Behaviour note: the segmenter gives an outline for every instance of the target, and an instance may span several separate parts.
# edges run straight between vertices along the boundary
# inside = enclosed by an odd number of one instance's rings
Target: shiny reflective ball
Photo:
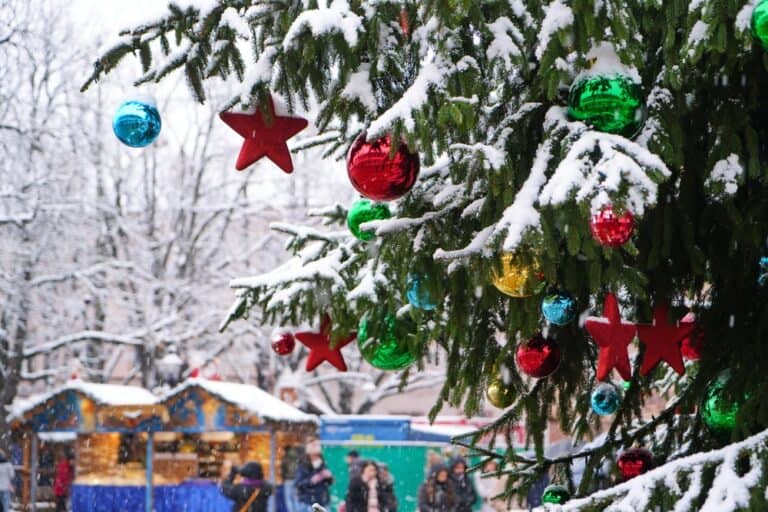
[[[501,266],[500,270],[494,269],[492,273],[492,281],[494,286],[501,292],[509,296],[516,298],[524,298],[533,295],[543,280],[540,263],[536,257],[532,255],[525,255],[521,253],[516,253],[506,252],[501,255]]]
[[[768,0],[759,0],[752,13],[751,22],[752,33],[756,40],[760,42],[764,49],[768,49]]]
[[[608,247],[617,248],[628,242],[633,235],[635,224],[633,215],[629,210],[620,215],[616,214],[611,206],[604,206],[597,214],[593,215],[590,221],[590,230],[594,239],[600,244]]]
[[[504,383],[503,379],[500,377],[495,377],[488,385],[486,389],[486,395],[490,403],[495,407],[502,409],[509,407],[514,403],[515,393],[513,387]]]
[[[541,307],[542,313],[547,321],[553,324],[562,326],[571,322],[577,315],[576,303],[572,297],[567,293],[562,292],[548,295],[543,299]]]
[[[369,241],[375,237],[374,230],[362,230],[360,225],[370,221],[387,219],[391,217],[391,213],[388,206],[385,204],[373,202],[367,199],[363,199],[355,202],[348,211],[347,218],[347,226],[355,237],[363,241]]]
[[[541,498],[542,504],[557,504],[559,505],[564,504],[572,497],[566,486],[554,484],[555,485],[550,485],[545,488]]]
[[[553,373],[558,367],[561,361],[561,353],[558,343],[553,339],[537,334],[529,340],[522,343],[518,346],[515,355],[516,362],[519,369],[528,376],[536,378],[541,378],[546,377]]]
[[[356,190],[366,198],[377,201],[389,201],[397,199],[409,192],[415,183],[419,173],[420,164],[418,154],[411,153],[405,144],[401,143],[396,151],[391,155],[392,143],[390,137],[386,136],[371,142],[366,141],[365,132],[354,141],[347,155],[347,168],[349,179]]]
[[[435,310],[439,302],[438,297],[435,280],[428,275],[423,273],[412,272],[407,275],[407,286],[406,295],[409,302],[413,307],[424,310],[429,311]]]
[[[725,438],[729,438],[736,426],[736,418],[743,401],[729,395],[726,391],[727,386],[730,379],[730,371],[725,371],[710,383],[705,391],[704,398],[700,408],[702,421],[712,435],[716,437]]]
[[[620,135],[630,138],[638,133],[645,119],[645,109],[641,88],[627,76],[620,74],[598,74],[584,76],[576,80],[570,88],[568,103],[568,114],[572,119],[582,121],[599,131]]]
[[[375,368],[392,371],[405,369],[416,361],[417,355],[409,345],[408,341],[415,329],[413,322],[403,319],[398,319],[392,314],[387,314],[379,321],[371,320],[366,316],[361,319],[357,335],[358,347],[364,359]],[[378,333],[374,336],[374,330]]]
[[[149,102],[134,100],[129,100],[122,103],[118,108],[113,119],[113,132],[119,140],[130,147],[139,148],[144,147],[155,141],[161,130],[161,118],[155,105]]]
[[[271,344],[272,350],[277,354],[283,356],[288,355],[292,353],[295,347],[296,342],[294,336],[290,333],[284,332],[273,337]]]
[[[630,479],[640,475],[650,470],[653,464],[653,457],[651,452],[644,448],[633,448],[624,451],[618,458],[617,463],[620,472],[624,480]]]
[[[693,361],[699,360],[701,358],[704,336],[702,329],[695,329],[691,336],[684,338],[681,343],[681,355],[686,359]],[[689,312],[680,320],[680,324],[694,324],[696,320],[694,313]]]
[[[593,411],[600,416],[605,416],[614,414],[620,405],[621,399],[621,394],[619,388],[612,383],[604,382],[597,386],[592,393],[590,401]]]

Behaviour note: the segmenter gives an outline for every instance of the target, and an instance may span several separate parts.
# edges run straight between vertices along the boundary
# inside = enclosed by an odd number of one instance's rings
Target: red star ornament
[[[339,370],[343,372],[347,372],[347,367],[340,350],[355,339],[356,335],[353,334],[338,341],[335,347],[331,348],[330,343],[330,330],[331,321],[329,315],[324,315],[319,332],[301,332],[295,333],[295,337],[310,350],[306,364],[306,372],[312,371],[323,362],[326,361],[331,364]]]
[[[589,317],[585,322],[585,327],[595,342],[600,347],[598,359],[597,380],[606,381],[612,369],[616,369],[624,380],[631,380],[631,369],[627,347],[635,337],[636,331],[636,325],[621,320],[617,299],[613,294],[609,293],[604,299],[603,317]]]
[[[243,170],[261,158],[266,156],[286,173],[291,173],[293,169],[292,159],[286,141],[308,125],[308,120],[301,118],[276,115],[272,98],[270,96],[269,105],[272,119],[270,124],[266,123],[262,112],[258,109],[252,114],[225,112],[220,113],[220,118],[228,125],[245,139],[242,146],[235,166],[237,170]]]
[[[683,323],[678,325],[669,324],[667,318],[669,306],[665,303],[654,307],[653,324],[642,324],[637,326],[638,338],[647,347],[640,370],[641,375],[645,376],[649,373],[663,360],[673,368],[680,375],[685,373],[684,363],[682,359],[680,343],[683,339],[691,335],[694,328],[694,324]]]

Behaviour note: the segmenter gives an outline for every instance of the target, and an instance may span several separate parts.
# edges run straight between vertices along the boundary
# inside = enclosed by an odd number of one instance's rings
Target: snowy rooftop
[[[157,403],[157,397],[142,387],[92,383],[76,380],[71,380],[62,386],[46,393],[15,401],[10,410],[12,417],[20,418],[33,409],[45,403],[57,395],[70,391],[78,392],[86,396],[98,404],[105,405],[130,405],[134,406],[145,405],[152,405]]]
[[[204,379],[189,379],[161,397],[163,401],[191,387],[198,386],[209,393],[252,413],[261,418],[274,421],[303,422],[319,423],[317,417],[303,412],[289,404],[269,394],[256,386],[252,385],[208,380]]]

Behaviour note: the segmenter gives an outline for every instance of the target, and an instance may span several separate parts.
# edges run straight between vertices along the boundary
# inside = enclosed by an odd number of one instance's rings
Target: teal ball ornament
[[[614,414],[618,408],[621,401],[621,394],[618,387],[614,384],[605,382],[596,387],[591,396],[591,406],[594,412],[600,416],[606,416]]]
[[[128,146],[136,148],[146,147],[157,139],[161,130],[162,123],[158,110],[154,103],[150,101],[129,100],[122,103],[115,113],[112,124],[114,133],[121,142]]]
[[[406,295],[409,303],[415,308],[427,311],[431,311],[436,309],[439,301],[437,295],[434,279],[427,274],[414,272],[410,272],[407,277],[407,284]]]
[[[543,316],[552,324],[561,326],[570,323],[576,316],[577,312],[576,307],[576,303],[569,293],[562,292],[550,294],[543,298],[541,307]]]

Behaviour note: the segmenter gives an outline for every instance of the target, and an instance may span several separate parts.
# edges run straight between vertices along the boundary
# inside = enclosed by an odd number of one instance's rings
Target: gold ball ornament
[[[517,298],[524,298],[532,296],[543,279],[540,262],[535,256],[509,252],[501,254],[501,270],[494,269],[492,273],[492,280],[495,287],[501,292],[509,296]]]
[[[506,385],[501,378],[497,377],[490,382],[486,390],[486,395],[490,403],[494,406],[500,409],[503,409],[510,406],[514,401],[514,391],[512,386]]]

